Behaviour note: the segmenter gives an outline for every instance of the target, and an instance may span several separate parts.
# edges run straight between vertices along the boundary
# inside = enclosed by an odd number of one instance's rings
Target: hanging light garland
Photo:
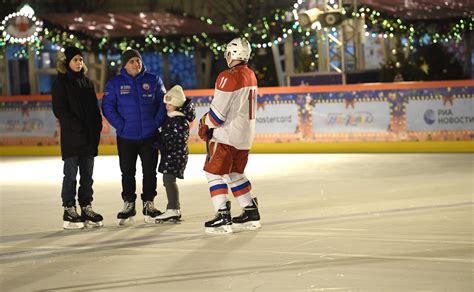
[[[212,51],[217,58],[225,49],[226,43],[204,33],[180,37],[161,37],[149,35],[139,38],[132,38],[112,39],[105,37],[98,40],[84,35],[78,35],[56,28],[42,28],[42,22],[32,15],[30,19],[39,25],[34,35],[27,39],[14,39],[5,32],[6,19],[0,28],[3,32],[0,38],[0,49],[8,44],[29,42],[39,50],[43,48],[45,42],[50,42],[59,49],[67,45],[74,45],[82,49],[101,51],[122,51],[128,48],[134,48],[142,51],[147,50],[152,50],[163,53],[171,53],[178,52],[188,54],[200,47],[204,47]],[[347,11],[343,8],[332,6],[333,9],[342,9],[343,13],[351,17],[364,18],[366,22],[366,36],[386,38],[396,36],[406,37],[410,44],[417,42],[424,44],[429,43],[456,41],[461,41],[463,30],[474,31],[474,16],[464,19],[459,19],[449,24],[425,23],[421,21],[415,22],[406,22],[397,17],[391,17],[369,7],[362,7],[356,11]],[[221,26],[227,32],[240,35],[247,38],[251,44],[252,48],[267,48],[281,43],[292,34],[298,34],[300,42],[294,42],[293,46],[304,46],[314,42],[314,32],[309,28],[304,28],[299,25],[298,14],[306,0],[298,0],[288,9],[276,9],[268,17],[264,17],[253,23],[249,23],[244,28],[240,30],[230,23],[226,23]],[[202,16],[197,19],[211,25],[217,23],[210,18]]]
[[[36,18],[34,11],[30,6],[26,4],[17,12],[12,13],[6,16],[2,21],[0,27],[0,31],[2,32],[2,36],[0,40],[0,46],[4,46],[8,43],[15,44],[24,44],[32,42],[36,39],[43,28],[43,22]]]
[[[380,37],[384,38],[398,36],[406,37],[410,43],[418,42],[422,44],[455,41],[457,42],[462,41],[462,35],[465,28],[473,32],[474,24],[474,17],[472,16],[466,19],[459,19],[454,22],[448,23],[442,23],[419,21],[406,22],[397,17],[392,17],[384,15],[380,12],[367,7],[363,7],[351,13],[352,17],[360,17],[365,18],[367,31],[365,36]]]

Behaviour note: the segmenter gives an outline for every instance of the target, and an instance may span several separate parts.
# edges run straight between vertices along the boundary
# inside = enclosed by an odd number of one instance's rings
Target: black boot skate
[[[155,223],[155,218],[163,213],[154,207],[154,202],[152,201],[143,201],[143,211],[144,219],[145,223]]]
[[[243,208],[243,212],[240,216],[232,218],[232,222],[237,229],[248,230],[255,230],[261,227],[260,221],[260,217],[258,209],[258,203],[257,198],[253,198],[250,205],[247,206]]]
[[[82,217],[78,214],[76,210],[76,206],[68,206],[70,207],[65,206],[64,208],[63,219],[63,228],[66,229],[80,229],[84,228],[84,223]]]
[[[218,210],[215,216],[215,218],[209,221],[205,222],[205,232],[209,234],[223,234],[232,233],[232,223],[230,209],[231,209],[231,205],[230,201],[226,201],[226,207]]]
[[[167,222],[176,223],[180,223],[181,219],[181,211],[178,209],[167,209],[165,212],[155,218],[155,223],[163,223]]]
[[[124,201],[124,205],[123,210],[118,213],[117,215],[117,219],[119,219],[118,225],[124,225],[128,222],[132,222],[135,215],[136,215],[135,202],[132,202]]]
[[[81,214],[84,221],[86,227],[102,227],[103,225],[103,217],[102,215],[95,212],[93,210],[91,205],[89,205],[81,207]]]

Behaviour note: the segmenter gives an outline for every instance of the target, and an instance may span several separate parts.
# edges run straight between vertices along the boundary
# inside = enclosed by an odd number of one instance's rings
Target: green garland
[[[82,49],[99,52],[107,52],[122,51],[128,48],[133,48],[142,51],[148,50],[163,53],[179,52],[189,54],[200,48],[205,48],[211,50],[217,59],[225,49],[226,41],[233,36],[239,35],[247,38],[253,48],[266,48],[280,43],[292,34],[298,34],[302,39],[297,45],[308,45],[310,37],[315,35],[309,28],[302,28],[295,19],[299,8],[303,1],[299,0],[288,10],[277,9],[271,13],[269,17],[264,17],[240,29],[229,23],[225,23],[221,27],[229,33],[219,39],[210,36],[205,33],[179,37],[173,36],[167,37],[149,36],[133,38],[111,39],[106,37],[96,40],[84,34],[74,33],[50,26],[45,28],[40,36],[36,37],[32,43],[38,53],[47,41],[59,46],[74,45]],[[453,40],[458,41],[462,40],[462,35],[465,30],[474,31],[474,17],[452,20],[448,25],[440,21],[427,23],[420,21],[407,22],[395,17],[384,14],[369,7],[362,7],[356,11],[342,11],[348,16],[365,18],[366,24],[366,36],[381,37],[405,36],[410,44],[429,41],[429,43],[446,42]],[[9,43],[2,35],[0,39],[0,54]],[[215,23],[212,19],[205,17],[198,17],[200,21],[211,25]]]

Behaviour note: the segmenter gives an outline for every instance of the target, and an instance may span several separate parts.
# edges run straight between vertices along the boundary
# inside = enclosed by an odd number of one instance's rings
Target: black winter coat
[[[98,146],[100,139],[100,133],[102,129],[102,118],[99,108],[96,93],[92,81],[84,75],[84,70],[78,73],[67,71],[64,73],[59,72],[56,80],[53,85],[52,94],[52,102],[53,112],[60,124],[60,136],[62,159],[82,155],[88,155],[97,156],[98,152]]]
[[[161,154],[161,158],[158,170],[160,173],[173,175],[180,179],[184,179],[184,173],[188,159],[189,150],[188,149],[189,127],[189,122],[192,122],[195,118],[195,109],[193,104],[190,99],[187,99],[185,104],[177,110],[185,115],[183,116],[177,116],[171,117],[167,116],[160,130],[159,142],[157,144]]]

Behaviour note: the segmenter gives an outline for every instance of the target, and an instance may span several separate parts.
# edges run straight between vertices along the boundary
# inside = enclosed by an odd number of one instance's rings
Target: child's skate
[[[135,202],[132,202],[124,201],[124,207],[122,211],[121,211],[117,214],[118,224],[120,225],[124,225],[128,222],[133,222],[134,220],[134,216],[136,215]]]
[[[103,225],[103,217],[102,215],[95,212],[93,210],[91,205],[86,205],[88,206],[81,207],[81,214],[84,221],[86,227],[102,227]]]
[[[226,201],[226,207],[218,210],[216,214],[215,218],[209,221],[205,222],[205,232],[209,234],[227,234],[232,233],[232,223],[230,209],[230,201]]]
[[[154,207],[154,202],[152,201],[144,201],[143,204],[143,208],[144,222],[147,223],[155,223],[155,218],[163,213]]]
[[[82,217],[78,214],[76,210],[76,206],[71,206],[69,207],[64,207],[63,220],[63,228],[68,230],[75,229],[80,229],[84,228],[84,223]]]
[[[165,212],[155,218],[155,223],[160,224],[158,223],[163,223],[168,222],[177,224],[181,222],[181,213],[179,209],[167,209]]]
[[[243,208],[243,212],[240,216],[232,218],[232,223],[236,229],[245,230],[255,230],[261,228],[259,211],[258,210],[258,205],[257,198],[253,198],[251,204]]]

